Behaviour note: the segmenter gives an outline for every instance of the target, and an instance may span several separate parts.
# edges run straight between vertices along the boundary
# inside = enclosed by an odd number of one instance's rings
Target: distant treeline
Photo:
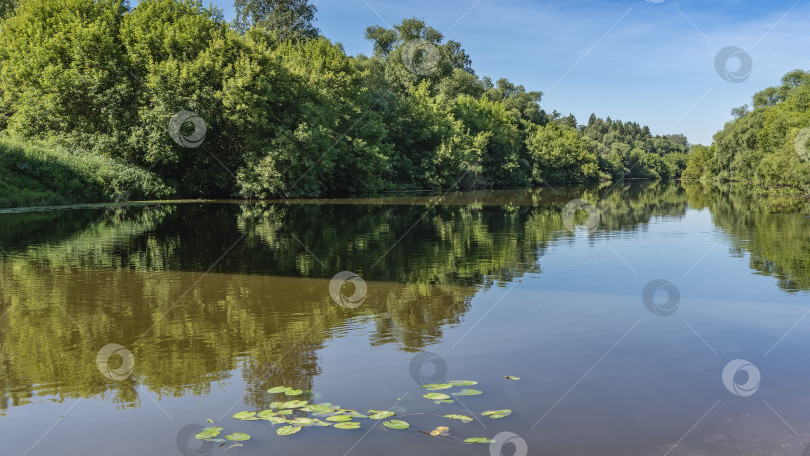
[[[752,108],[747,105],[732,109],[735,119],[725,125],[724,129],[715,134],[713,144],[709,147],[697,146],[692,149],[683,177],[693,179],[749,182],[762,189],[779,194],[810,196],[810,73],[802,70],[795,70],[783,76],[780,86],[771,87],[754,94]]]
[[[390,29],[374,25],[365,31],[374,49],[372,56],[349,56],[314,27],[315,7],[306,0],[236,0],[237,18],[228,24],[219,10],[204,8],[198,0],[141,0],[134,9],[119,0],[21,0],[18,5],[2,0],[0,31],[0,130],[17,140],[58,145],[72,154],[91,155],[92,160],[64,160],[64,179],[93,172],[71,168],[110,160],[118,170],[132,165],[157,178],[154,195],[141,185],[137,197],[165,197],[167,187],[176,197],[221,196],[260,197],[371,193],[390,190],[513,187],[605,181],[624,177],[679,178],[687,162],[687,139],[682,135],[654,136],[646,126],[592,117],[582,126],[574,117],[545,112],[540,106],[541,93],[507,81],[476,76],[464,47],[418,19],[407,19]],[[38,179],[48,188],[53,175],[38,176],[38,161],[6,171],[26,175],[19,183]],[[172,120],[183,110],[198,114],[196,126],[181,119],[172,135]],[[126,189],[118,185],[98,199],[120,198]]]

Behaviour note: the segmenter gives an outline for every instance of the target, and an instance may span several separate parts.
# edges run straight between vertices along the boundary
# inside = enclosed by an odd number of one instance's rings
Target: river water
[[[745,191],[666,183],[641,182],[594,188],[552,188],[372,198],[257,202],[210,201],[98,206],[0,213],[0,455],[204,455],[211,454],[448,455],[803,455],[810,433],[810,218],[801,213],[780,213]],[[297,399],[355,410],[392,410],[398,415],[382,421],[356,417],[360,429],[306,426],[293,435],[276,435],[282,425],[263,420],[236,420],[234,413],[275,409],[272,403]],[[193,439],[204,426],[251,435],[239,445]],[[452,403],[435,403],[422,384],[469,380],[478,384],[434,391],[451,396]],[[303,391],[297,397],[266,392],[277,385]],[[394,418],[408,422],[409,429],[391,429],[380,423]],[[513,413],[500,419],[481,415],[483,411],[506,409]],[[463,443],[470,437],[493,438],[495,443]],[[457,396],[464,387],[482,391],[481,395]],[[467,415],[472,422],[444,418],[446,414]],[[447,426],[444,436],[428,435],[437,426]],[[286,418],[313,416],[298,410]]]

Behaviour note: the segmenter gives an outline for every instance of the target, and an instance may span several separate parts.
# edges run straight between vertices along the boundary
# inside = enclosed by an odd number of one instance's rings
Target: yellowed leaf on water
[[[441,426],[440,426],[435,429],[431,431],[430,430],[430,435],[435,436],[448,436],[449,434],[449,427]]]

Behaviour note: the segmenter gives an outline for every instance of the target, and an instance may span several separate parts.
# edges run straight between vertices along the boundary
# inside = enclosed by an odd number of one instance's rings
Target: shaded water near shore
[[[456,193],[435,196],[251,203],[207,202],[54,210],[0,215],[0,455],[173,454],[218,454],[228,447],[195,442],[189,431],[211,419],[226,432],[245,432],[253,437],[228,453],[248,455],[285,454],[375,455],[379,454],[512,455],[515,445],[461,444],[462,439],[515,433],[532,455],[802,455],[810,435],[810,273],[810,219],[804,214],[774,214],[750,194],[669,183],[640,182],[599,189],[570,188]],[[233,420],[236,411],[261,411],[279,398],[265,391],[280,384],[306,391],[303,398],[358,410],[393,409],[412,429],[395,431],[363,418],[357,431],[309,426],[291,436],[278,436],[271,422]],[[434,404],[420,384],[454,379],[475,380],[482,395],[457,397],[453,404]],[[96,362],[100,349],[117,343],[131,354],[131,366],[113,356],[106,371]],[[512,414],[499,420],[481,416],[481,411],[511,408]],[[441,439],[420,432],[448,425],[450,437]],[[476,416],[471,423],[447,420],[445,413]],[[581,210],[569,218],[566,208],[584,204],[591,218]],[[363,279],[342,279],[345,270]]]

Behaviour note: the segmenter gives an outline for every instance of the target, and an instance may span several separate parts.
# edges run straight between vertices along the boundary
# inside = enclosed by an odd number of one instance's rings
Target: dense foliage
[[[496,81],[474,74],[471,58],[460,45],[418,19],[407,19],[392,28],[372,26],[365,31],[374,49],[373,56],[347,56],[342,47],[321,36],[313,24],[316,8],[306,0],[237,0],[237,21],[230,25],[215,8],[204,8],[199,0],[143,0],[133,9],[121,0],[23,0],[11,6],[0,30],[0,127],[7,136],[57,143],[155,172],[179,196],[225,196],[258,197],[372,193],[387,190],[474,188],[591,182],[629,177],[662,178],[678,177],[686,163],[686,139],[681,136],[654,137],[647,127],[591,117],[588,125],[577,125],[576,119],[547,113],[540,108],[541,94],[503,79]],[[204,140],[190,148],[172,135],[170,121],[183,110],[195,113],[204,121]],[[186,121],[178,134],[201,133]]]
[[[755,94],[753,98],[753,109],[746,106],[735,108],[732,112],[736,117],[714,136],[714,144],[709,147],[696,147],[692,151],[683,177],[694,179],[711,179],[725,181],[749,181],[758,187],[780,194],[810,195],[810,113],[810,73],[800,70],[795,70],[783,76],[780,86],[768,88]]]
[[[25,207],[47,205],[59,205],[116,200],[140,200],[172,197],[172,189],[153,173],[115,159],[87,152],[75,153],[64,148],[25,143],[4,138],[0,140],[0,168],[9,171],[0,176],[0,207]]]

